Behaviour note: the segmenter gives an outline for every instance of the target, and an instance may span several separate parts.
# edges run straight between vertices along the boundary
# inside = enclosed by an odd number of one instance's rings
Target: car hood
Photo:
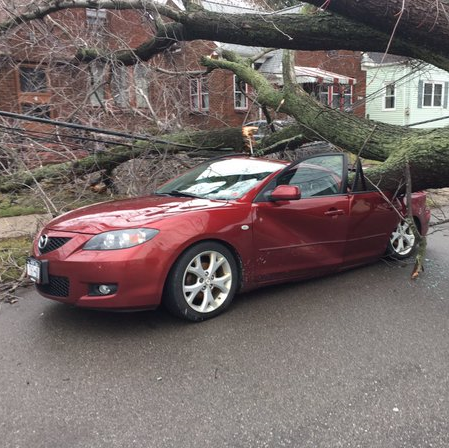
[[[161,196],[149,196],[140,198],[106,202],[88,206],[69,212],[53,220],[47,225],[48,229],[59,231],[94,234],[112,230],[127,228],[145,227],[163,219],[169,218],[179,214],[225,207],[231,205],[223,201],[215,201],[206,199],[169,197]]]

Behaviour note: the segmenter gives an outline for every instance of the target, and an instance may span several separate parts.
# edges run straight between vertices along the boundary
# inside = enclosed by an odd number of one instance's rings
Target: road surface
[[[227,313],[215,319],[198,324],[183,322],[162,311],[120,314],[75,309],[41,298],[31,289],[21,291],[22,299],[12,305],[2,304],[0,311],[0,445],[6,448],[201,447],[364,447],[368,448],[413,447],[449,447],[449,229],[448,225],[429,237],[427,271],[415,282],[410,280],[411,265],[384,261],[342,274],[300,283],[267,288],[239,296]]]

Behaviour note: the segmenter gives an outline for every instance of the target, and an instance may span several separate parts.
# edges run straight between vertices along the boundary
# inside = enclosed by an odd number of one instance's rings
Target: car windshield
[[[209,161],[202,164],[189,171],[185,174],[169,182],[155,192],[158,194],[164,194],[176,196],[194,197],[227,200],[240,198],[257,184],[273,172],[280,170],[285,166],[279,162],[257,159],[234,158]]]

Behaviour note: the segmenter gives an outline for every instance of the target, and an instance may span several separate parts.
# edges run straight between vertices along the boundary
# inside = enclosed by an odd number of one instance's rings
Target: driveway
[[[120,314],[74,309],[41,298],[31,289],[21,291],[22,299],[13,305],[1,304],[0,313],[0,444],[6,448],[187,447],[364,447],[368,448],[413,447],[449,447],[449,328],[449,224],[429,237],[427,271],[416,281],[409,280],[412,265],[384,261],[342,274],[306,282],[262,289],[238,297],[228,312],[218,318],[198,324],[187,323],[174,318],[162,311]]]

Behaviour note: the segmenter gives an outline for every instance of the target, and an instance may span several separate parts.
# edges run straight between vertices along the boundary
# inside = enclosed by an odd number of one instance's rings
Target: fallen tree
[[[229,149],[236,152],[243,152],[245,143],[242,137],[241,128],[227,128],[219,130],[172,134],[168,136],[159,136],[154,142],[148,141],[136,141],[131,144],[123,145],[118,144],[79,160],[45,166],[31,170],[23,170],[17,173],[0,176],[0,193],[12,193],[34,185],[42,180],[57,182],[68,182],[75,178],[97,172],[103,172],[110,176],[113,170],[126,161],[136,158],[147,158],[167,154],[175,154],[182,151],[191,157],[213,157],[223,154],[223,150]]]
[[[0,24],[0,29],[7,32],[24,23],[43,19],[53,12],[74,8],[142,9],[154,13],[155,35],[135,49],[118,49],[111,54],[97,48],[80,48],[75,57],[82,63],[94,59],[120,61],[125,64],[132,64],[140,60],[148,60],[176,42],[203,39],[268,47],[312,50],[341,49],[385,51],[417,58],[449,70],[448,22],[447,15],[448,1],[420,0],[413,2],[398,0],[385,0],[360,2],[356,0],[335,1],[329,0],[325,3],[327,10],[309,14],[224,14],[204,10],[199,2],[185,1],[185,12],[148,0],[108,1],[82,0],[34,2],[29,8]],[[231,70],[255,89],[258,103],[294,117],[298,124],[301,135],[308,135],[310,139],[325,140],[357,154],[363,145],[362,157],[384,162],[368,172],[370,180],[383,188],[394,189],[403,186],[404,166],[409,163],[414,190],[449,186],[449,131],[445,129],[411,129],[372,122],[320,105],[291,81],[286,80],[282,90],[277,90],[251,66],[251,61],[225,52],[220,59],[205,58],[201,61],[210,71],[218,68]],[[113,166],[130,157],[121,150],[113,150],[109,156],[100,156],[101,166],[96,158],[73,164],[68,169],[88,170],[108,164],[109,157]],[[15,185],[28,184],[30,180],[18,175],[16,179],[6,178],[0,182],[0,191],[7,191]],[[310,0],[311,4],[322,6],[322,1]],[[168,18],[169,22],[162,20],[161,16]]]
[[[288,69],[284,70],[284,87],[281,91],[276,89],[245,60],[232,53],[225,52],[222,59],[203,58],[202,63],[211,69],[218,68],[231,70],[255,88],[260,102],[291,116],[300,124],[305,135],[315,134],[315,140],[323,139],[365,158],[385,162],[375,168],[370,169],[367,173],[370,180],[381,188],[395,190],[401,185],[404,190],[404,169],[407,161],[410,167],[414,191],[430,188],[439,188],[449,186],[449,129],[413,129],[390,125],[359,118],[341,111],[324,106],[316,101],[288,78]],[[283,66],[288,67],[289,62],[287,60]]]

